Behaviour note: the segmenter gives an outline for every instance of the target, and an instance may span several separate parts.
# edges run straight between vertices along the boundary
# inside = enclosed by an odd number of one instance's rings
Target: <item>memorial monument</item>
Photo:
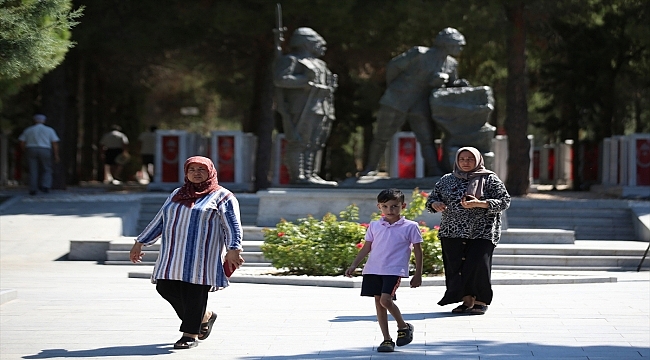
[[[475,146],[484,153],[489,152],[489,141],[486,136],[489,136],[490,126],[483,127],[493,106],[493,101],[489,87],[472,88],[467,80],[458,78],[457,70],[458,62],[454,57],[460,55],[466,39],[458,30],[448,27],[438,33],[431,47],[416,46],[390,60],[386,69],[387,88],[380,100],[380,108],[377,115],[376,133],[370,147],[368,161],[360,176],[376,174],[378,164],[385,151],[387,143],[394,134],[398,132],[407,120],[420,145],[425,164],[425,177],[439,176],[451,170],[447,156],[452,146]],[[442,164],[439,163],[437,151],[434,142],[434,130],[436,125],[440,125],[444,134]],[[478,118],[484,119],[477,128],[475,124]]]
[[[306,27],[299,27],[293,33],[288,43],[290,50],[288,54],[282,54],[279,46],[278,56],[273,67],[274,84],[276,88],[276,110],[281,114],[284,133],[287,143],[285,150],[284,161],[289,171],[290,183],[296,185],[338,186],[336,182],[323,180],[318,174],[322,151],[330,134],[332,123],[335,119],[333,94],[337,86],[337,76],[329,70],[326,63],[320,59],[326,51],[326,41],[313,29]],[[282,35],[284,29],[281,23],[281,15],[278,14],[278,27],[275,31],[276,35],[276,47],[283,40]]]

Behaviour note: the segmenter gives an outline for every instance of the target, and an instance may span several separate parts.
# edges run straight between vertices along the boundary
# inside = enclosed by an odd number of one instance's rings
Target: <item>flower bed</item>
[[[320,276],[330,276],[343,275],[344,271],[354,259],[363,245],[365,234],[368,224],[358,222],[358,206],[351,204],[337,216],[328,213],[320,220],[309,216],[299,219],[294,222],[282,221],[276,225],[276,229],[263,229],[265,242],[261,247],[265,258],[271,261],[273,267],[288,269],[288,274]],[[424,222],[420,222],[420,228],[424,241],[422,245],[423,253],[423,273],[429,275],[440,274],[442,270],[442,255],[437,226],[429,227]],[[425,208],[426,199],[428,195],[415,189],[411,201],[402,214],[408,219],[414,219],[421,215]],[[379,219],[380,214],[376,212],[371,220]],[[410,263],[415,264],[413,255]]]

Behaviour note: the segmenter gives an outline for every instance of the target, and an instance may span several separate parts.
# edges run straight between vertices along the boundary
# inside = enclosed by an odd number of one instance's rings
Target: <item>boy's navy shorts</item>
[[[401,276],[386,275],[364,274],[361,289],[361,296],[368,296],[370,297],[379,296],[384,293],[392,296],[393,300],[396,300],[395,293],[401,282]]]

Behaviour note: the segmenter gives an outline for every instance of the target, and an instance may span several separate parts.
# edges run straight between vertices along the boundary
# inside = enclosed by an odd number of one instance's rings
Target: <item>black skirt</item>
[[[441,238],[446,284],[446,291],[444,296],[438,303],[440,306],[460,302],[464,296],[468,295],[475,296],[476,300],[489,305],[492,300],[493,294],[491,286],[491,277],[492,257],[495,246],[490,240],[478,239]]]

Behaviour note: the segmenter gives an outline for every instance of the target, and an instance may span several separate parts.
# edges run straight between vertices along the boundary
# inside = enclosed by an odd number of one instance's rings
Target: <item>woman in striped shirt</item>
[[[195,156],[187,159],[184,165],[185,176],[184,185],[172,192],[154,218],[138,237],[130,253],[130,260],[135,263],[140,262],[143,256],[142,247],[152,245],[160,238],[160,252],[153,271],[152,280],[159,294],[171,304],[182,322],[180,328],[183,335],[174,345],[174,349],[185,349],[197,346],[199,340],[207,339],[217,316],[213,311],[206,311],[208,297],[208,293],[229,286],[229,275],[245,261],[240,254],[242,250],[242,232],[238,202],[233,193],[218,184],[217,173],[213,163],[208,157]]]

